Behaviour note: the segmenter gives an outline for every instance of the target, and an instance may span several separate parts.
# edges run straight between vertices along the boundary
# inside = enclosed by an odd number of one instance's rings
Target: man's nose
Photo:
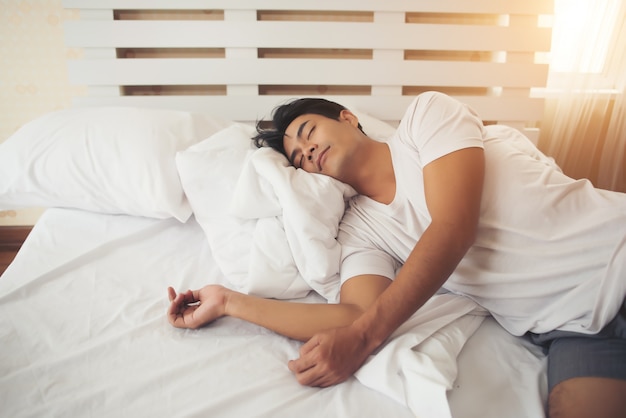
[[[312,160],[314,153],[317,147],[316,145],[312,144],[307,144],[304,148],[303,154],[308,161]]]

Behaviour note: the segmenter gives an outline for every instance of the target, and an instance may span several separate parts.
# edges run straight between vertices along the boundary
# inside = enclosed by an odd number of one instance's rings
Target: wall
[[[64,47],[63,22],[69,19],[78,19],[78,12],[63,10],[61,0],[0,0],[0,141],[4,141],[21,126],[31,120],[46,113],[71,106],[72,97],[86,95],[86,87],[69,85],[65,60],[69,57],[79,57],[83,51]],[[41,208],[16,211],[0,211],[0,225],[25,225],[34,224],[41,212]]]

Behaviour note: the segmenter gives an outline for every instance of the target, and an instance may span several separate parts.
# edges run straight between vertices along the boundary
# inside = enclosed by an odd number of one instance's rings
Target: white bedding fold
[[[272,263],[278,263],[286,266],[292,263],[296,273],[314,290],[331,302],[338,302],[339,288],[339,272],[341,249],[336,239],[339,223],[345,210],[345,199],[355,194],[352,188],[327,176],[307,173],[290,166],[286,157],[268,148],[262,148],[251,154],[244,165],[231,200],[231,214],[246,219],[257,219],[248,280],[252,283],[271,282],[275,270],[266,268],[268,256]],[[273,247],[267,247],[268,237],[272,237]],[[254,257],[260,253],[266,257]]]
[[[401,403],[406,404],[417,417],[426,417],[449,418],[451,414],[446,392],[451,389],[457,375],[457,357],[466,342],[478,328],[484,319],[484,311],[474,302],[469,299],[451,294],[441,294],[434,296],[399,328],[392,335],[388,341],[375,355],[371,356],[363,367],[356,373],[356,377],[365,385],[383,393]]]

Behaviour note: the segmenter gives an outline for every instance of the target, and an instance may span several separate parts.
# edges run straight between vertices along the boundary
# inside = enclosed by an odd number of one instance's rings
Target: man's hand
[[[187,328],[196,329],[211,322],[225,314],[226,294],[226,289],[218,285],[210,285],[198,290],[189,290],[183,293],[177,294],[173,288],[168,287],[168,295],[170,302],[167,314],[170,324],[178,328]]]
[[[346,380],[356,372],[363,364],[370,354],[363,335],[350,326],[325,331],[315,335],[301,347],[299,359],[289,361],[288,367],[296,376],[299,383],[303,385],[319,387],[326,387],[340,383]]]

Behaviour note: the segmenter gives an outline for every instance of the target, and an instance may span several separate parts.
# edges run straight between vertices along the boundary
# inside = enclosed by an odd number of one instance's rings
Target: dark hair
[[[283,154],[286,154],[284,147],[283,141],[286,129],[297,117],[306,114],[317,114],[331,119],[338,120],[341,112],[345,107],[337,103],[325,99],[317,98],[300,98],[276,107],[272,113],[272,124],[270,128],[263,128],[264,122],[263,120],[258,121],[256,125],[257,134],[252,139],[255,145],[260,148],[266,146],[270,147]],[[359,130],[361,128],[359,123]]]

